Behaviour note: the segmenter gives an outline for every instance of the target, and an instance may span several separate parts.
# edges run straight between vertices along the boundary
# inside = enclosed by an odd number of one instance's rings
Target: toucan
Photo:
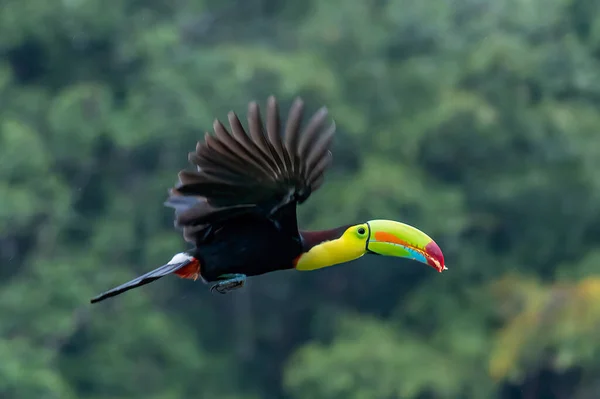
[[[184,279],[199,279],[210,286],[210,292],[225,293],[243,287],[248,277],[288,269],[303,271],[315,270],[356,260],[364,255],[380,255],[410,259],[430,266],[439,272],[447,269],[441,249],[428,235],[414,227],[397,221],[381,219],[319,231],[298,230],[297,206],[307,200],[323,183],[325,173],[332,160],[331,146],[336,129],[334,121],[328,122],[328,109],[322,106],[303,124],[304,102],[298,97],[292,102],[284,125],[281,121],[278,102],[273,95],[267,99],[265,126],[258,103],[252,101],[248,105],[246,130],[234,111],[228,113],[229,131],[217,118],[213,123],[214,134],[207,133],[187,158],[196,170],[181,170],[178,175],[180,181],[170,189],[165,205],[174,209],[176,227],[182,230],[184,238],[193,248],[177,254],[167,264],[90,299],[92,304],[172,274]]]

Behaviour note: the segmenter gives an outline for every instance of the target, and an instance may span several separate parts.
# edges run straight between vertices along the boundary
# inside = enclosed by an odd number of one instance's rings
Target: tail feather
[[[91,299],[92,304],[120,294],[132,289],[145,285],[161,278],[167,275],[175,273],[181,269],[194,263],[196,263],[197,270],[199,267],[199,263],[195,258],[189,257],[189,258],[179,262],[173,263],[173,261],[156,269],[109,290]]]

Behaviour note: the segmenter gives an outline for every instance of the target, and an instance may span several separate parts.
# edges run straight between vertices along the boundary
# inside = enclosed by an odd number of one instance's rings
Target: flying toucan
[[[267,102],[265,128],[257,102],[249,102],[247,117],[248,127],[246,131],[234,111],[228,113],[229,131],[218,119],[213,122],[214,135],[206,133],[204,142],[198,142],[195,151],[189,154],[189,161],[197,167],[194,171],[183,170],[179,172],[179,183],[172,188],[165,205],[175,209],[175,225],[182,228],[184,239],[193,245],[192,249],[175,255],[167,264],[99,295],[90,301],[95,303],[171,274],[187,279],[198,279],[211,284],[211,291],[223,293],[242,287],[248,277],[285,269],[314,270],[354,260],[366,254],[374,254],[412,259],[430,266],[440,272],[446,269],[442,252],[437,244],[425,233],[407,224],[389,220],[373,220],[354,225],[347,225],[324,231],[298,230],[296,208],[321,186],[332,157],[329,149],[335,132],[335,123],[326,123],[328,113],[325,107],[315,112],[303,129],[304,102],[298,98],[292,104],[284,127],[281,123],[278,102],[272,95]]]

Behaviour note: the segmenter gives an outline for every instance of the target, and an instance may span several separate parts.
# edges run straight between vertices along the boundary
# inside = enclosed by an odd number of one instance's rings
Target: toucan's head
[[[299,270],[312,270],[350,261],[361,257],[366,254],[373,254],[411,259],[428,265],[440,272],[447,269],[444,263],[444,256],[438,245],[425,233],[407,224],[389,220],[373,220],[365,223],[342,228],[318,232],[303,232],[303,236],[308,243],[306,252],[297,259],[295,268]]]

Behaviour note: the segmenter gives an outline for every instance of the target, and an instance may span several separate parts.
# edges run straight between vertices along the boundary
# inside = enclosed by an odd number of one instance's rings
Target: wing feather
[[[253,158],[244,148],[227,130],[219,120],[215,120],[213,127],[216,135],[216,139],[228,150],[230,155],[239,159],[247,168],[246,174],[251,173],[253,174],[252,178],[258,179],[265,175],[263,174],[257,166]],[[197,165],[202,167],[202,161]]]
[[[280,131],[280,119],[278,105],[274,97],[270,96],[267,103],[267,131],[268,139],[278,156],[278,163],[282,166],[285,171],[286,168],[286,152],[283,146]]]
[[[308,150],[305,158],[305,164],[307,169],[307,173],[310,175],[314,173],[314,169],[316,165],[320,163],[323,158],[329,157],[332,154],[329,150],[332,141],[335,127],[325,130],[325,133],[320,136]]]
[[[298,147],[298,153],[301,158],[306,158],[308,152],[314,144],[314,143],[319,137],[319,133],[322,126],[327,116],[328,112],[326,108],[322,107],[312,116],[304,131]],[[334,130],[336,125],[333,125]]]
[[[281,173],[281,168],[277,161],[277,157],[276,152],[272,144],[268,140],[265,134],[260,108],[256,102],[251,102],[248,107],[248,114],[247,118],[249,126],[250,135],[255,144],[260,150],[266,162],[268,162],[275,174]]]
[[[291,159],[292,168],[291,173],[296,174],[301,173],[300,164],[300,158],[298,154],[298,148],[300,136],[300,129],[304,108],[304,104],[301,99],[297,98],[292,105],[289,114],[285,130],[285,144]]]
[[[262,154],[258,146],[250,140],[237,116],[233,111],[228,114],[228,119],[235,139],[242,145],[247,155],[251,157],[257,168],[259,168],[264,176],[268,176],[275,180],[276,176],[276,173],[269,163]]]
[[[323,184],[325,173],[331,162],[332,156],[329,149],[335,134],[335,124],[325,125],[328,115],[327,108],[323,107],[313,114],[303,130],[304,102],[298,98],[291,104],[283,130],[277,100],[272,95],[267,100],[266,127],[263,122],[260,109],[256,102],[249,102],[247,115],[248,129],[245,129],[237,115],[232,111],[228,113],[229,131],[218,119],[213,122],[213,134],[206,134],[203,142],[198,142],[195,151],[190,153],[188,158],[196,167],[197,171],[180,171],[179,184],[174,187],[166,204],[176,209],[176,225],[183,227],[185,240],[197,242],[210,227],[249,213],[258,213],[268,217],[278,217],[278,210],[291,203],[302,203]]]

